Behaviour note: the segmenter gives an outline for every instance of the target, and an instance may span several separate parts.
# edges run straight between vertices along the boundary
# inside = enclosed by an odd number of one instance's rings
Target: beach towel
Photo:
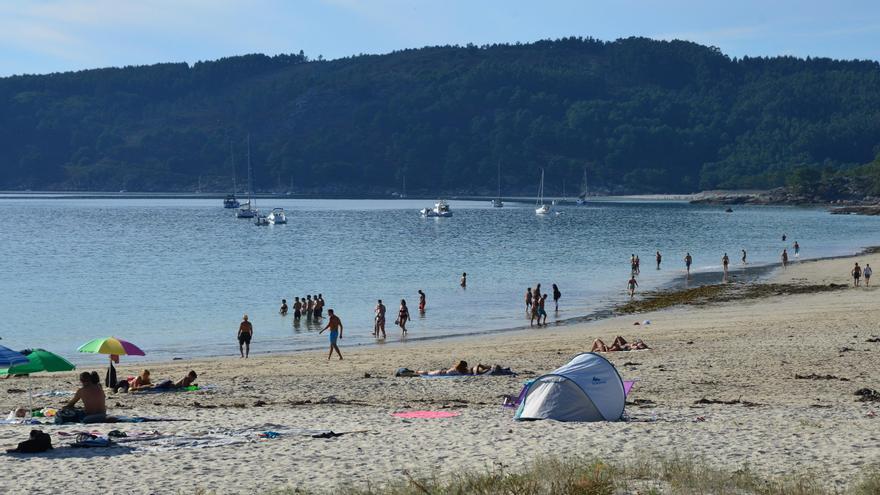
[[[435,419],[455,417],[460,415],[460,412],[444,411],[437,411],[417,410],[415,411],[409,411],[392,413],[393,416],[406,419]]]

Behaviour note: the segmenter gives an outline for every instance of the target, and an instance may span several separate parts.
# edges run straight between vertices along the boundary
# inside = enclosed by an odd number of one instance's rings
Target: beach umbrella
[[[75,366],[64,358],[58,355],[43,349],[25,350],[18,354],[26,359],[24,363],[16,364],[4,369],[0,369],[0,376],[7,375],[15,375],[26,374],[28,378],[29,406],[29,411],[32,411],[33,402],[32,399],[33,396],[30,378],[30,374],[41,372],[61,372],[74,370]]]
[[[15,365],[28,363],[29,361],[22,353],[15,351],[4,346],[0,346],[0,368],[4,369]]]
[[[115,355],[134,355],[143,356],[146,354],[141,349],[134,344],[124,340],[114,337],[106,337],[92,340],[82,345],[78,349],[79,352]]]
[[[25,350],[20,353],[25,359],[25,363],[16,364],[4,369],[0,369],[0,376],[7,375],[28,374],[42,372],[57,372],[70,371],[75,369],[74,365],[64,358],[54,353],[41,349]]]
[[[107,371],[105,385],[109,387],[115,386],[116,382],[116,371],[113,365],[114,359],[118,364],[118,356],[123,355],[134,355],[143,356],[146,354],[142,350],[133,343],[114,337],[107,337],[92,340],[82,345],[78,349],[79,352],[102,354],[108,354],[110,357],[110,365]]]

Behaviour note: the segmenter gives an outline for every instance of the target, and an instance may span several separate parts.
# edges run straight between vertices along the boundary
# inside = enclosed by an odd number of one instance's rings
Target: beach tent
[[[621,418],[625,403],[625,392],[624,383],[613,364],[599,354],[591,353],[583,353],[574,357],[570,362],[548,374],[536,378],[528,387],[515,417],[520,420],[551,419],[561,421],[615,421]]]

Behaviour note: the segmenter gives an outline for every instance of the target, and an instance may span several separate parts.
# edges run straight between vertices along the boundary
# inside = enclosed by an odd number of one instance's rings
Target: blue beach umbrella
[[[12,350],[4,346],[0,345],[0,369],[8,368],[17,365],[21,365],[29,363],[29,359],[20,352]]]

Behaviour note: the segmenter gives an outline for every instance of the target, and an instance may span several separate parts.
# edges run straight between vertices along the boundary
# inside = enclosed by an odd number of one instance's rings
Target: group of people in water
[[[377,338],[386,338],[385,323],[386,325],[386,307],[381,299],[379,299],[374,309],[374,325],[372,335]],[[401,330],[403,336],[406,336],[408,330],[406,327],[407,322],[412,320],[407,304],[406,299],[401,299],[395,323]],[[419,302],[418,309],[420,315],[424,316],[426,311],[426,295],[424,291],[419,288],[418,293]],[[462,277],[462,281],[466,280]]]
[[[547,319],[546,302],[549,294],[541,292],[541,283],[537,283],[534,289],[528,286],[525,296],[525,304],[526,312],[530,317],[530,326],[534,326],[536,322],[538,326],[547,325]],[[556,284],[552,284],[552,296],[554,301],[555,311],[559,311],[559,300],[562,296],[561,292]]]
[[[323,310],[325,302],[321,293],[314,295],[308,295],[301,298],[296,296],[293,303],[293,315],[294,321],[299,321],[304,315],[307,321],[322,319],[323,315]],[[289,313],[289,308],[286,299],[282,299],[281,306],[278,313],[285,317]]]

